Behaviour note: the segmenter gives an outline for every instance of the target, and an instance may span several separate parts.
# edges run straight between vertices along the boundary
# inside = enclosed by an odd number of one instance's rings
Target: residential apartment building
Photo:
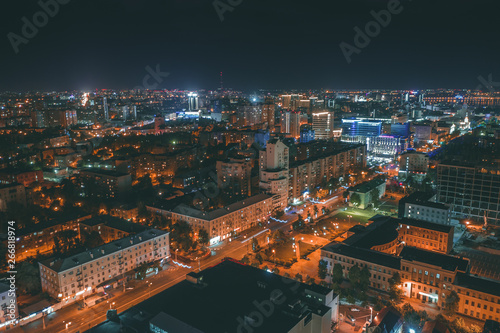
[[[251,171],[252,167],[251,162],[244,159],[236,159],[232,158],[224,161],[217,161],[216,167],[217,171],[217,184],[219,188],[224,190],[224,192],[233,195],[251,196]]]
[[[16,183],[11,184],[0,185],[0,211],[5,211],[14,203],[26,207],[26,196],[25,189],[24,185]]]
[[[196,209],[183,204],[176,207],[169,213],[153,207],[147,209],[157,214],[170,215],[173,223],[184,221],[190,224],[194,231],[204,229],[208,232],[211,245],[230,238],[240,232],[267,221],[273,210],[273,202],[272,197],[266,194],[259,194],[237,202],[226,207],[207,212]]]
[[[444,164],[438,164],[437,171],[437,187],[438,191],[437,198],[438,202],[449,204],[453,213],[459,218],[469,219],[494,224],[500,223],[500,169],[499,165],[472,166],[463,164],[454,163]]]
[[[399,233],[400,239],[405,245],[431,251],[435,251],[444,253],[448,253],[453,249],[454,226],[440,224],[408,218],[399,219]]]
[[[261,150],[259,156],[259,187],[266,193],[272,195],[274,209],[283,209],[287,207],[288,199],[289,158],[289,148],[281,141],[277,139],[271,139],[268,142],[265,150]]]
[[[325,153],[318,156],[310,152],[313,157],[291,164],[289,174],[289,191],[288,196],[290,202],[303,199],[304,194],[318,186],[324,181],[328,181],[332,178],[345,177],[350,168],[357,166],[366,166],[366,147],[363,145],[337,145],[337,149]],[[308,147],[304,145],[301,149],[304,153],[308,153]]]
[[[113,198],[122,197],[132,190],[132,180],[130,174],[114,171],[110,171],[98,169],[85,169],[80,172],[80,184],[82,192],[89,196],[95,196],[101,198]]]
[[[17,319],[19,314],[18,310],[16,293],[15,289],[15,285],[13,285],[13,289],[11,289],[11,285],[4,283],[0,283],[0,329],[1,329]]]
[[[9,184],[18,183],[22,184],[26,187],[30,186],[33,182],[43,182],[43,174],[42,170],[32,171],[27,170],[25,171],[13,168],[8,168],[0,170],[0,184]]]
[[[405,217],[439,224],[448,225],[452,224],[450,206],[440,203],[435,202],[436,197],[433,193],[419,192],[415,192],[410,195],[403,198],[399,201],[398,213],[398,217],[401,218]]]
[[[62,300],[87,296],[95,292],[109,281],[115,278],[119,278],[143,264],[165,259],[170,256],[169,243],[169,236],[167,232],[155,229],[151,229],[92,249],[63,259],[56,258],[48,259],[39,263],[42,290],[55,299]]]
[[[243,332],[266,333],[270,332],[291,333],[330,333],[332,322],[338,322],[339,308],[339,297],[330,288],[302,283],[246,265],[231,259],[227,259],[200,272],[187,273],[186,279],[150,298],[119,314],[119,321],[108,320],[93,328],[92,333],[118,333],[124,330],[136,332],[179,332],[202,333]],[[141,318],[141,320],[129,320],[125,318]]]

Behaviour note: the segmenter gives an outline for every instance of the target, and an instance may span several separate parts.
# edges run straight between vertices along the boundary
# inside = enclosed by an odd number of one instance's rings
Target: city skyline
[[[131,1],[106,3],[66,1],[59,0],[58,7],[43,7],[35,1],[24,4],[9,3],[2,18],[4,22],[1,61],[2,80],[0,90],[64,90],[129,89],[140,85],[147,72],[145,68],[158,66],[170,75],[156,88],[163,89],[215,89],[220,86],[219,73],[224,72],[224,87],[239,90],[276,89],[399,89],[458,88],[473,89],[480,84],[478,78],[491,76],[494,83],[499,71],[495,56],[499,48],[495,42],[494,14],[498,5],[489,0],[471,7],[466,1],[443,3],[400,1],[389,18],[377,14],[388,9],[386,1],[365,1],[334,3],[313,3],[306,5],[296,2],[261,3],[233,1],[231,6],[224,1],[156,2],[139,3]],[[42,8],[48,8],[46,21],[39,14],[37,32],[30,35],[23,34],[24,18],[31,23]],[[364,33],[367,23],[371,31],[370,43],[355,42],[357,26]],[[378,29],[369,22],[382,22]]]

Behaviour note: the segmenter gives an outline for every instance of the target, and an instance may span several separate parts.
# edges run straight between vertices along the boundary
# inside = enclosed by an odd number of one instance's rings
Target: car
[[[356,308],[351,308],[350,311],[357,312],[361,311],[360,310]]]
[[[306,256],[302,256],[302,259],[310,261],[309,260],[311,259]]]

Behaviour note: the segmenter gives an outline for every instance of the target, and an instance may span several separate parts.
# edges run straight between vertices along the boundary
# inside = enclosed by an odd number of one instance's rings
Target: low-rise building
[[[295,333],[331,333],[332,322],[338,322],[339,297],[329,288],[301,283],[272,273],[231,260],[224,261],[200,272],[192,272],[187,275],[185,280],[119,314],[116,321],[107,320],[89,331],[93,333],[110,333],[126,331],[141,332],[187,332],[200,333],[245,332],[263,333],[272,332]]]
[[[42,290],[55,299],[64,300],[72,298],[77,299],[94,293],[109,280],[119,277],[123,277],[125,273],[133,270],[143,264],[165,259],[170,256],[169,241],[169,236],[167,232],[155,229],[151,229],[92,249],[66,258],[51,258],[39,263]]]
[[[404,218],[399,220],[399,233],[400,239],[405,245],[415,247],[426,250],[448,253],[452,250],[453,246],[454,228],[453,226],[434,223],[415,219]]]
[[[458,309],[457,312],[467,316],[482,320],[494,320],[498,322],[500,318],[500,282],[496,280],[487,279],[462,273],[458,273],[454,285],[454,289],[457,293],[459,297]]]
[[[132,180],[130,174],[114,171],[110,171],[98,169],[85,169],[80,172],[80,185],[83,193],[84,193],[88,196],[95,196],[101,198],[113,198],[122,197],[132,189]]]
[[[226,207],[207,212],[182,204],[173,209],[170,213],[173,223],[184,221],[190,224],[194,230],[204,229],[208,232],[211,245],[227,239],[240,232],[267,221],[273,210],[273,202],[272,197],[266,194],[259,194],[240,201]],[[149,209],[157,214],[168,215],[162,213],[160,209]]]
[[[5,326],[9,325],[9,324],[17,319],[19,313],[18,312],[17,300],[15,288],[15,283],[11,285],[3,283],[0,283],[0,329]]]
[[[435,202],[436,197],[433,193],[419,192],[414,192],[414,193],[399,200],[398,215],[401,218],[405,217],[435,223],[447,225],[451,224],[451,211],[449,206],[445,204]]]
[[[43,182],[43,171],[39,170],[33,171],[25,171],[13,168],[9,168],[0,170],[0,184],[9,184],[18,183],[22,184],[26,187],[30,186],[33,182]]]
[[[451,292],[457,273],[468,273],[469,269],[469,260],[435,252],[428,251],[412,247],[404,247],[400,254],[401,260],[401,271],[402,289],[405,297],[420,299],[424,303],[434,303],[443,308],[447,295]]]
[[[14,203],[26,207],[26,194],[24,185],[17,183],[12,184],[0,185],[0,211],[5,211]]]
[[[410,150],[405,152],[398,157],[399,169],[399,174],[407,176],[410,175],[421,175],[423,176],[427,174],[429,167],[429,158],[426,154],[418,152],[414,150]]]
[[[374,201],[379,199],[385,194],[386,186],[386,181],[382,178],[373,178],[375,179],[365,182],[361,183],[355,186],[348,189],[350,200],[349,205],[358,207],[356,208],[364,209],[368,208],[370,204],[374,203]],[[359,195],[359,202],[353,202],[353,195]],[[374,197],[378,195],[378,199]]]

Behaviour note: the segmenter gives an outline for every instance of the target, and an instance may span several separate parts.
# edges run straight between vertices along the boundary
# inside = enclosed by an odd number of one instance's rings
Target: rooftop
[[[79,223],[88,226],[95,226],[101,224],[103,224],[111,228],[117,229],[126,232],[133,233],[142,232],[147,228],[142,225],[138,224],[119,218],[107,215],[99,215],[92,218],[85,220]]]
[[[66,258],[52,258],[42,261],[41,264],[59,273],[73,268],[94,260],[107,256],[112,253],[149,241],[149,240],[159,236],[168,234],[167,232],[156,229],[149,229],[135,235],[130,236],[114,241],[80,253]]]
[[[389,217],[377,215],[371,218],[373,222],[366,227],[360,226],[355,226],[349,230],[355,232],[355,234],[345,240],[343,243],[349,245],[357,247],[369,249],[375,246],[386,244],[391,242],[398,238],[399,235],[397,230],[398,224],[396,220]]]
[[[403,219],[398,219],[400,224],[403,224],[407,225],[436,231],[441,232],[448,233],[453,230],[455,230],[453,226],[439,224],[426,221],[413,219],[409,218],[401,218]]]
[[[408,261],[416,261],[424,263],[435,266],[438,266],[445,270],[451,271],[452,272],[457,271],[466,272],[468,268],[469,264],[468,260],[436,252],[429,251],[420,249],[413,247],[405,246],[400,254],[401,258]]]
[[[496,296],[500,296],[500,281],[483,278],[463,273],[458,273],[456,279],[454,283],[455,285],[459,286],[480,292],[491,294]]]
[[[108,176],[116,177],[120,177],[130,175],[127,173],[125,173],[112,170],[107,170],[96,168],[87,168],[89,169],[85,169],[81,170],[81,173],[91,173],[103,175]]]
[[[385,180],[381,178],[377,177],[369,181],[361,183],[347,190],[354,192],[363,193],[367,193],[371,191],[382,184],[385,183]]]
[[[401,265],[400,264],[400,258],[392,255],[368,249],[356,247],[341,243],[332,242],[321,249],[325,251],[347,256],[380,265],[386,267],[399,270]]]
[[[189,273],[187,279],[125,311],[119,315],[120,323],[108,320],[93,328],[88,332],[97,333],[104,333],[122,332],[121,327],[137,332],[147,332],[152,322],[165,331],[171,332],[201,332],[208,333],[237,332],[239,326],[241,332],[241,322],[251,320],[248,315],[256,310],[256,304],[274,299],[274,310],[269,316],[265,316],[261,325],[253,328],[253,332],[287,332],[307,316],[314,314],[322,316],[327,315],[330,308],[325,305],[327,297],[336,297],[330,289],[315,285],[311,286],[228,259],[198,273]]]
[[[266,194],[259,194],[240,201],[232,204],[226,207],[217,209],[210,212],[205,212],[189,206],[182,204],[174,208],[172,212],[179,214],[197,218],[202,219],[208,221],[215,219],[252,205],[262,201],[268,200],[272,200],[272,197]]]

